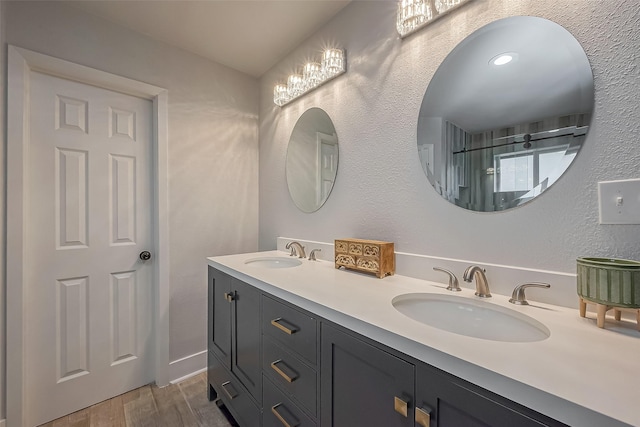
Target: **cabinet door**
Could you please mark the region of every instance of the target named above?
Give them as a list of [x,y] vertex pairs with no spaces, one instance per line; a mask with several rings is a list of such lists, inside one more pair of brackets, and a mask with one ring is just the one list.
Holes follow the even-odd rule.
[[[417,403],[417,411],[425,411],[420,415],[424,418],[426,413],[430,414],[430,427],[491,427],[514,426],[522,427],[559,426],[565,425],[516,403],[448,374],[427,365],[419,365],[417,369],[417,385],[416,389]],[[416,422],[416,426],[427,425]]]
[[[239,425],[243,427],[260,427],[261,413],[260,409],[253,400],[248,392],[242,385],[235,376],[228,371],[215,356],[211,356],[208,368],[208,374],[210,387],[209,394],[210,398],[219,398],[237,422],[236,426]],[[193,425],[183,419],[180,423],[171,425],[189,426]],[[216,423],[215,420],[205,420],[212,423],[206,425],[222,425]],[[158,424],[163,426],[168,424],[162,423]]]
[[321,425],[328,427],[383,426],[387,427],[414,426],[414,365],[398,358],[380,349],[323,323],[321,334]]
[[232,304],[228,297],[231,291],[231,277],[209,266],[208,271],[208,346],[212,352],[216,355],[227,369],[231,369],[231,312]]
[[232,365],[231,369],[255,398],[260,402],[262,394],[262,387],[260,341],[261,337],[260,324],[260,294],[257,289],[233,277],[231,284],[234,296],[234,307],[232,315],[234,322]]

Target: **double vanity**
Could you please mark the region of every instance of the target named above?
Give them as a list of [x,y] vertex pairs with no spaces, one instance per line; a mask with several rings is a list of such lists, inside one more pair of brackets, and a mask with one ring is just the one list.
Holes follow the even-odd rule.
[[209,258],[209,397],[223,403],[241,426],[477,426],[611,426],[640,425],[636,388],[640,375],[637,364],[640,347],[639,336],[596,328],[592,320],[579,317],[577,310],[530,301],[530,305],[512,305],[507,297],[493,293],[492,299],[475,297],[473,288],[465,286],[460,292],[449,292],[444,284],[397,275],[380,279],[365,274],[335,269],[333,262],[297,259],[280,250]]
[[[544,300],[568,306],[578,302],[573,274],[491,264],[490,281],[481,267],[461,266],[459,260],[395,252],[397,272],[432,279],[416,269],[445,272],[452,266],[471,284],[456,292],[457,279],[444,284],[397,274],[380,279],[359,272],[336,269],[333,262],[292,257],[288,252],[272,251],[209,258],[209,320],[208,363],[209,397],[225,405],[241,427],[265,426],[386,427],[575,426],[579,427],[640,426],[637,386],[640,382],[640,337],[637,330],[598,329],[593,319],[580,317],[578,310],[539,302],[536,292],[527,306],[521,280],[553,283]],[[573,35],[556,23],[534,16],[515,16],[492,22],[466,37],[443,61],[428,85],[417,120],[417,152],[421,166],[435,193],[454,205],[475,212],[503,211],[524,206],[545,192],[568,170],[586,140],[593,116],[594,98],[593,74],[586,54]],[[300,211],[312,215],[326,203],[336,182],[339,152],[337,127],[325,111],[314,106],[299,116],[288,142],[285,169],[289,197]],[[353,193],[352,181],[340,189],[343,202],[362,203],[366,195]],[[335,217],[319,216],[325,225],[336,221],[351,205],[330,211]],[[368,218],[345,216],[347,231]],[[324,244],[321,255],[340,254],[340,246]],[[349,140],[350,154],[371,145]],[[326,236],[336,232],[319,226],[312,234]],[[269,232],[287,232],[287,224],[273,225]],[[387,219],[373,215],[372,223],[383,227]],[[438,253],[438,243],[426,243],[430,253]],[[376,234],[389,237],[393,230],[381,229]],[[523,286],[549,287],[539,282]],[[451,239],[468,237],[454,232]]]

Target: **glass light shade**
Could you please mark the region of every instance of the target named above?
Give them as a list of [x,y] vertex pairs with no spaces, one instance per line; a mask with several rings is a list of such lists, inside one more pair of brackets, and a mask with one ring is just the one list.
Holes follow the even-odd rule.
[[340,49],[326,49],[323,54],[322,67],[326,75],[330,76],[344,71],[344,52]]
[[398,0],[397,25],[397,30],[401,37],[404,37],[464,4],[472,0]]
[[419,27],[423,25],[432,18],[431,6],[429,5],[428,0],[402,0],[398,3],[397,24],[397,29],[401,36],[407,35]]
[[281,84],[277,84],[274,88],[274,103],[279,106],[281,106],[285,104],[288,100],[288,87],[285,85]]
[[459,4],[463,0],[435,0],[435,5],[436,9],[440,14]]
[[323,52],[321,62],[308,62],[302,69],[302,74],[293,74],[288,77],[287,85],[277,83],[274,87],[274,103],[279,106],[283,106],[302,95],[315,89],[330,80],[346,72],[346,55],[344,50],[333,48]]
[[320,63],[314,62],[310,62],[305,65],[303,69],[303,78],[307,89],[313,88],[317,86],[322,82],[323,78],[322,67]]
[[302,76],[298,74],[293,74],[288,77],[288,93],[290,97],[295,97],[299,95],[304,92],[304,81]]

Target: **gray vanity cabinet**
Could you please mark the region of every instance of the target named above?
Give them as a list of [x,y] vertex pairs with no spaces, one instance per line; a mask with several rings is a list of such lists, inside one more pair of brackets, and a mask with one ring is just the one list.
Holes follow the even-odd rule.
[[552,426],[557,427],[565,425],[472,384],[420,362],[417,366],[417,373],[416,394],[417,398],[416,419],[416,427],[470,427],[507,426],[530,427]]
[[326,427],[350,427],[365,426],[410,427],[414,426],[414,399],[415,369],[414,365],[342,331],[322,323],[321,352],[321,426]]
[[208,375],[210,401],[219,397],[241,427],[317,427],[355,427],[364,426],[405,427],[538,427],[543,426],[558,427],[564,425],[541,414],[399,352],[376,341],[330,322],[215,269],[209,266],[209,299],[208,324],[209,330]]
[[209,398],[212,400],[219,396],[238,421],[242,420],[241,425],[251,427],[260,425],[260,404],[262,396],[260,313],[260,300],[261,294],[256,288],[217,270],[209,266],[208,273],[208,324],[209,346],[208,366]]

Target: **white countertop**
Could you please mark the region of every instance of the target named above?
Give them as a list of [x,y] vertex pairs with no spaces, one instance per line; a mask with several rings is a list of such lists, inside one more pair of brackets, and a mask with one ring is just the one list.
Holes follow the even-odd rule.
[[[289,255],[279,250],[208,258],[209,264],[256,287],[404,353],[572,426],[619,426],[627,424],[640,427],[640,334],[630,322],[615,323],[608,320],[605,329],[597,328],[592,315],[581,319],[577,310],[530,301],[531,306],[518,306],[508,303],[508,297],[494,294],[492,299],[482,299],[483,303],[501,306],[527,315],[543,323],[551,332],[550,337],[542,341],[523,343],[489,341],[447,332],[415,321],[397,311],[390,302],[398,295],[417,292],[452,295],[444,284],[395,275],[381,279],[352,271],[335,269],[332,262],[303,260],[302,265],[291,268],[272,269],[245,264],[250,258]],[[464,288],[454,296],[478,300],[471,288]]]

